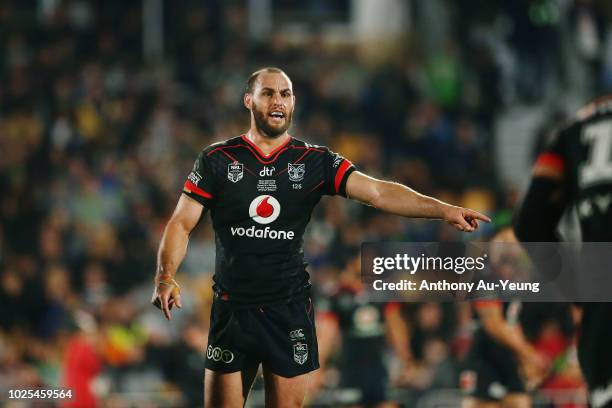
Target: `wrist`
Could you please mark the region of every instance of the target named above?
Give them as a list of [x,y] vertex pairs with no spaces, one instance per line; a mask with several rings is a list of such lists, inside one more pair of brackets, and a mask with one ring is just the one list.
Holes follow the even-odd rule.
[[444,203],[441,203],[440,208],[440,218],[445,221],[447,221],[452,218],[451,215],[453,211],[454,211],[456,207],[452,205]]
[[157,282],[156,283],[157,289],[159,290],[164,287],[170,287],[174,294],[174,291],[178,291],[179,294],[181,290],[181,288],[177,281],[173,278],[169,279],[161,279]]
[[165,273],[160,273],[156,274],[155,279],[154,277],[154,281],[157,285],[160,281],[168,281],[166,282],[173,281],[174,279],[174,275],[170,273],[164,272]]

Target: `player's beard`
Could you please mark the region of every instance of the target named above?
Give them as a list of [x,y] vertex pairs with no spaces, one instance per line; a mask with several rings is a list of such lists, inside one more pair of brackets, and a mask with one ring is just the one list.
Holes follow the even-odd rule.
[[268,114],[258,109],[257,105],[253,101],[252,106],[252,111],[255,122],[256,127],[259,132],[264,135],[271,138],[277,138],[286,132],[290,126],[292,121],[292,116],[293,112],[287,112],[285,119],[285,123],[282,125],[277,127],[275,126],[271,126],[268,122]]

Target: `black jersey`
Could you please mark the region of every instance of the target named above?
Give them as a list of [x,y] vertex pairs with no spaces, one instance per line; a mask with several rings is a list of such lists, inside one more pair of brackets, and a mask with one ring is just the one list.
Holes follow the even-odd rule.
[[564,191],[567,204],[576,208],[580,223],[583,241],[612,241],[612,100],[608,99],[598,102],[594,102],[583,108],[575,118],[557,131],[551,134],[544,150],[538,157],[537,162],[560,170],[564,175]]
[[[547,143],[545,151],[538,156],[538,162],[559,169],[564,175],[564,191],[567,204],[575,206],[580,222],[582,241],[589,242],[597,241],[606,242],[612,241],[612,99],[608,97],[594,102],[583,108],[574,119],[553,135]],[[612,315],[612,303],[582,303],[584,313],[579,333],[578,354],[583,373],[591,391],[593,401],[598,400],[603,395],[606,402],[592,406],[612,406],[612,351],[609,346],[612,342],[612,327],[609,323]],[[583,263],[588,260],[591,264],[597,265],[597,260],[583,253]],[[602,289],[606,290],[605,280],[601,280]],[[604,265],[604,274],[609,266]]]
[[262,304],[286,301],[306,296],[309,292],[310,284],[303,253],[303,235],[314,207],[323,195],[346,195],[346,182],[354,167],[350,161],[322,146],[311,145],[291,137],[282,145],[267,155],[243,135],[207,147],[199,155],[184,185],[184,193],[210,209],[216,241],[215,293],[227,300],[241,304]]

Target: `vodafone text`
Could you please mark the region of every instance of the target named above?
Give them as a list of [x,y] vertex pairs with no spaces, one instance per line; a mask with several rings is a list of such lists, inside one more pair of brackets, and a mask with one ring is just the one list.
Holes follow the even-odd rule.
[[274,230],[269,228],[271,227],[257,228],[254,226],[248,228],[240,227],[230,227],[232,236],[237,236],[241,237],[244,236],[253,238],[276,239],[283,239],[292,240],[294,237],[294,231]]

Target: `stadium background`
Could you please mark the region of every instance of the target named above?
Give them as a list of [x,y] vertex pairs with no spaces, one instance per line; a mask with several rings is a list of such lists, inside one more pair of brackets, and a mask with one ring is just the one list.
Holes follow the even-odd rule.
[[[209,221],[194,233],[178,278],[184,287],[184,307],[169,324],[150,303],[158,241],[198,151],[210,143],[240,134],[248,126],[248,115],[240,100],[246,77],[259,66],[280,66],[292,77],[298,105],[291,134],[309,142],[329,145],[372,175],[400,181],[420,191],[491,215],[496,222],[467,237],[442,224],[389,216],[338,198],[324,199],[313,216],[305,248],[319,296],[324,298],[355,266],[355,255],[362,241],[407,240],[422,241],[482,239],[510,222],[512,211],[528,178],[530,161],[544,132],[581,103],[612,89],[612,3],[592,0],[453,1],[449,0],[222,1],[6,0],[0,2],[0,349],[0,388],[4,400],[8,388],[57,387],[68,374],[92,383],[103,406],[191,406],[201,400],[201,380],[211,297],[210,283],[214,259],[214,240]],[[457,402],[458,372],[474,323],[469,304],[414,304],[401,306],[410,330],[414,364],[409,372],[390,363],[392,395],[407,407],[437,399]],[[331,406],[343,398],[332,359],[321,388],[310,403]],[[570,382],[570,395],[581,401],[580,382]],[[259,382],[252,395],[252,407],[262,401]],[[538,393],[539,402],[564,392]]]

